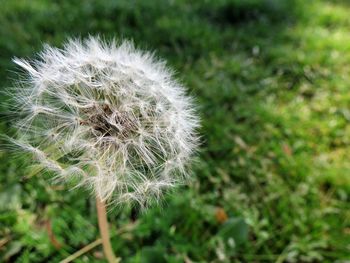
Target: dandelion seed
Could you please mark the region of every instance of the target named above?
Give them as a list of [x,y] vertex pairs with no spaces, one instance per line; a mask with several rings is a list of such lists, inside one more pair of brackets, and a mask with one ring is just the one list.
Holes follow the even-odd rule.
[[19,136],[15,144],[22,149],[35,155],[35,160],[44,168],[56,173],[55,179],[69,181],[73,178],[79,178],[78,186],[87,186],[103,201],[122,203],[134,201],[146,206],[151,200],[158,199],[165,190],[173,187],[186,178],[187,167],[198,142],[196,131],[198,120],[191,97],[185,95],[185,88],[174,79],[171,72],[162,61],[158,61],[152,54],[135,49],[132,43],[126,41],[117,46],[113,40],[111,44],[102,41],[98,38],[91,37],[86,40],[69,40],[62,49],[45,46],[38,60],[32,61],[16,58],[13,61],[27,72],[27,78],[17,89],[15,97],[16,109],[21,117],[17,124]]

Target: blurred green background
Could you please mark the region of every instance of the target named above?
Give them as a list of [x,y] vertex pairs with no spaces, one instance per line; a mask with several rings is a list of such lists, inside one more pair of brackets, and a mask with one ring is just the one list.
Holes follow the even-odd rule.
[[[111,210],[109,216],[114,251],[126,262],[323,262],[350,262],[350,87],[350,2],[345,0],[228,0],[206,1],[165,0],[139,1],[128,0],[116,1],[71,0],[67,1],[29,0],[0,0],[0,90],[6,90],[17,76],[11,58],[15,56],[33,58],[45,42],[60,47],[66,38],[99,34],[108,40],[114,37],[133,39],[138,47],[155,51],[177,71],[177,75],[197,100],[202,121],[202,143],[197,164],[194,168],[194,180],[168,196],[160,208],[156,207],[141,213],[129,208]],[[68,186],[52,185],[45,176],[27,177],[23,159],[14,159],[4,150],[0,155],[0,262],[59,262],[98,238],[94,199],[82,190],[70,191]],[[101,246],[97,246],[73,262],[104,262]],[[1,118],[0,132],[10,134],[11,119]],[[138,224],[131,229],[118,234],[135,219]],[[7,112],[7,107],[2,105],[1,112]]]

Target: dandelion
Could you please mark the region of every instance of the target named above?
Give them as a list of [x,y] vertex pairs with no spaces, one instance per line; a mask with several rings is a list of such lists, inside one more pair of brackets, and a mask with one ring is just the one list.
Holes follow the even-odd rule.
[[[119,45],[114,41],[107,43],[97,38],[91,37],[85,40],[69,40],[62,49],[45,46],[38,59],[33,61],[14,58],[14,62],[26,71],[26,77],[15,90],[14,103],[15,110],[19,117],[16,123],[19,138],[11,139],[16,146],[32,155],[40,167],[53,173],[56,181],[76,181],[77,185],[89,188],[97,198],[97,207],[102,238],[109,233],[103,230],[106,225],[104,203],[122,204],[136,202],[145,207],[153,200],[158,201],[164,191],[177,185],[187,178],[188,165],[198,142],[196,130],[199,124],[194,108],[192,98],[186,95],[184,87],[175,80],[172,73],[163,62],[156,59],[153,54],[135,49],[132,43],[125,41]],[[108,240],[104,243],[106,255],[112,263],[114,257]]]

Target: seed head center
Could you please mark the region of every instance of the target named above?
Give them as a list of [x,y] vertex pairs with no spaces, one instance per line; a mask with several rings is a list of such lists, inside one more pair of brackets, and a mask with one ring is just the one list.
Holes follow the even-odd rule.
[[90,127],[93,134],[97,137],[116,137],[120,139],[126,139],[137,130],[137,124],[135,118],[126,112],[114,110],[107,104],[97,105],[83,110],[83,114],[84,118],[80,123],[80,125],[85,125]]

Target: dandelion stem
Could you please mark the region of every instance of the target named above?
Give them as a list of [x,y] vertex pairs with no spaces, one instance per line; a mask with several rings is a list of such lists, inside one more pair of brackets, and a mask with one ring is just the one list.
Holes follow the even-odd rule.
[[107,259],[109,263],[118,263],[120,258],[116,258],[113,252],[112,247],[110,241],[109,232],[105,204],[97,195],[96,200],[96,205],[97,209],[98,221],[103,248],[105,256]]

